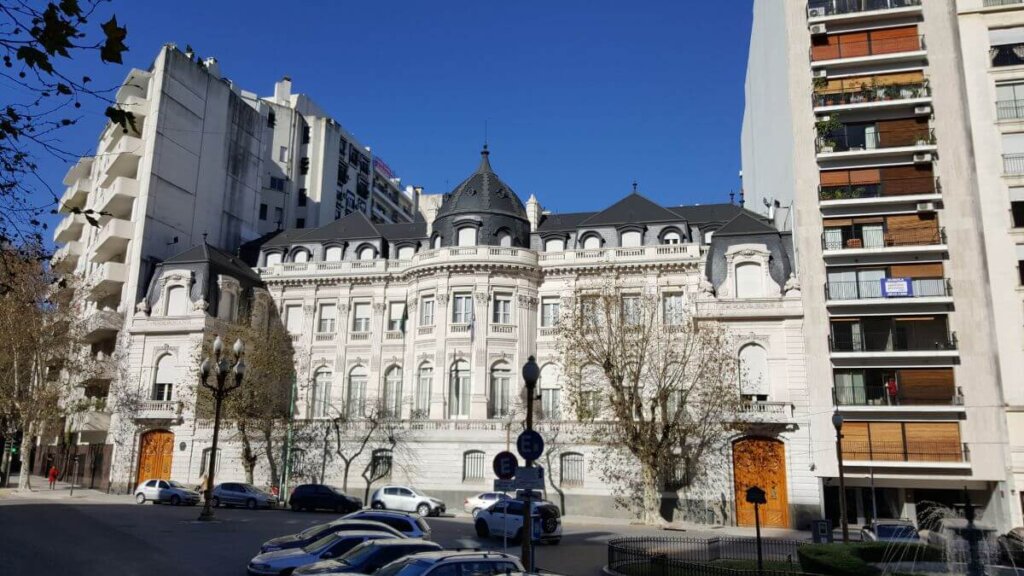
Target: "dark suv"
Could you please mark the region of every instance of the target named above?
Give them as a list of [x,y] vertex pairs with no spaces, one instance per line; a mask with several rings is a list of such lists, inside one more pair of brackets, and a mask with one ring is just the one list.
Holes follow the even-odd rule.
[[306,484],[298,486],[293,490],[289,499],[289,505],[293,511],[322,509],[331,510],[342,514],[349,513],[362,509],[362,500],[358,498],[347,495],[338,488],[332,486],[319,484]]

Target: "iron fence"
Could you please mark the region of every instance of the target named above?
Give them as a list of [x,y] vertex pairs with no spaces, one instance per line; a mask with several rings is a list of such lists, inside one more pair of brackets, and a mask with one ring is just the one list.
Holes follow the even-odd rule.
[[1019,175],[1024,174],[1024,154],[1015,153],[1013,154],[1003,154],[1004,168],[1004,174],[1011,175]]
[[830,185],[820,185],[818,189],[820,200],[838,200],[921,194],[932,194],[941,192],[940,178],[929,176],[887,179],[879,183]]
[[825,91],[817,92],[812,95],[812,103],[814,107],[838,106],[854,104],[913,99],[929,97],[931,93],[929,86],[925,82],[882,84],[864,82],[858,83],[854,82],[849,86],[845,86],[838,90],[826,92]]
[[[757,570],[747,570],[709,564],[719,560],[757,560],[757,546],[755,538],[716,538],[706,539],[651,536],[612,539],[608,543],[608,567],[611,571],[629,576],[741,576],[758,574]],[[795,540],[769,539],[762,539],[762,553],[764,562],[788,563],[793,569],[777,570],[765,570],[759,573],[767,576],[808,576],[799,570],[797,550],[803,542]]]
[[[809,0],[807,6],[809,16],[815,16],[819,15],[826,16],[901,8],[921,5],[921,0]],[[1022,0],[986,0],[986,2],[1019,2]]]
[[812,45],[810,52],[810,60],[813,62],[882,55],[922,51],[926,49],[925,39],[924,35],[886,38],[876,38],[865,41],[847,42],[835,44],[820,44]]

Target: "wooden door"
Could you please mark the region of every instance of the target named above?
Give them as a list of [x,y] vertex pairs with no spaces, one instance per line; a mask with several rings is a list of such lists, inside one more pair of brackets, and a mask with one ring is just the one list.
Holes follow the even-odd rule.
[[733,443],[734,478],[737,524],[741,526],[755,526],[754,505],[746,502],[746,490],[753,486],[757,486],[766,492],[767,504],[760,506],[761,526],[767,527],[789,528],[788,507],[788,493],[784,444],[780,441],[767,438],[744,438]]
[[150,479],[170,479],[173,454],[174,435],[171,431],[159,430],[153,430],[142,435],[140,441],[140,452],[137,483]]

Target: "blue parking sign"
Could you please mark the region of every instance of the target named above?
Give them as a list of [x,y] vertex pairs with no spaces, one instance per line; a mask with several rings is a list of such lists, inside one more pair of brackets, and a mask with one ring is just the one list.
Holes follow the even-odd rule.
[[517,437],[517,450],[522,457],[528,461],[537,460],[543,454],[544,444],[542,436],[537,432],[533,430],[525,430]]

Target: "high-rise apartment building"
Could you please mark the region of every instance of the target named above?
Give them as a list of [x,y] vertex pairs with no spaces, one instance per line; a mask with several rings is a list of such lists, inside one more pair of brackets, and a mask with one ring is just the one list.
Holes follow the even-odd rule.
[[[802,289],[814,453],[836,455],[834,415],[842,416],[842,449],[850,522],[865,522],[873,517],[923,518],[935,504],[961,509],[967,488],[985,523],[1002,529],[1021,524],[1021,505],[1011,458],[1021,432],[1013,406],[1024,404],[1012,385],[1021,368],[1023,308],[1013,258],[1023,237],[1015,234],[1015,173],[1024,174],[1015,128],[1021,130],[1012,70],[1024,78],[1024,52],[1021,2],[927,0],[818,0],[779,2],[756,0],[750,51],[742,141],[744,187],[751,206],[773,216],[777,227],[793,230]],[[817,458],[825,515],[838,520],[838,457]]]

